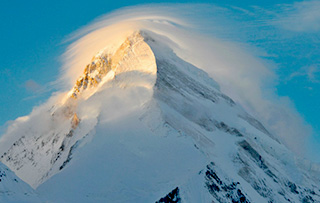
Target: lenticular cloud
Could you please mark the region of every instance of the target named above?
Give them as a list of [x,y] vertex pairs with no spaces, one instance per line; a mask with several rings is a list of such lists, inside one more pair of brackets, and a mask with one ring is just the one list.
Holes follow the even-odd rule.
[[83,68],[92,57],[102,50],[118,46],[125,38],[133,32],[139,30],[155,33],[163,37],[162,43],[169,45],[179,57],[207,72],[219,85],[221,90],[241,104],[249,113],[258,118],[277,136],[292,149],[298,153],[303,153],[304,142],[311,133],[311,129],[297,112],[289,98],[278,96],[274,91],[277,77],[268,63],[252,53],[255,48],[244,43],[234,42],[230,39],[224,39],[217,37],[222,32],[232,32],[231,26],[238,27],[228,18],[227,14],[233,16],[229,9],[208,5],[172,5],[168,6],[158,5],[147,5],[149,6],[128,7],[103,16],[72,34],[67,41],[72,42],[63,56],[64,63],[60,80],[69,88],[73,85],[77,77],[82,74]]

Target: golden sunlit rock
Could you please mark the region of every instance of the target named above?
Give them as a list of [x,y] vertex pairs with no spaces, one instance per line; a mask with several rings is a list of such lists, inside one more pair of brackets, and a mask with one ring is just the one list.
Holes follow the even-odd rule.
[[74,114],[71,121],[72,127],[72,129],[76,129],[80,122],[80,120],[75,112]]
[[132,51],[133,46],[140,46],[144,49],[151,49],[144,43],[144,39],[139,32],[135,32],[132,36],[128,37],[112,56],[110,56],[107,54],[98,55],[93,57],[91,62],[84,67],[84,75],[80,76],[72,90],[71,97],[76,99],[80,93],[88,88],[96,87],[107,73],[111,70],[116,72],[118,67],[122,64],[119,63]]

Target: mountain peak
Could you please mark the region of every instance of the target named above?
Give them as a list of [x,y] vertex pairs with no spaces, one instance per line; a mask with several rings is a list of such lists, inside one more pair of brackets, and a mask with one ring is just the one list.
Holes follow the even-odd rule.
[[282,144],[274,139],[266,128],[229,97],[219,90],[217,83],[205,72],[175,54],[166,41],[160,41],[161,37],[153,33],[132,32],[115,50],[101,50],[83,70],[83,75],[79,76],[65,103],[44,106],[31,114],[28,119],[18,122],[4,137],[1,144],[7,146],[0,159],[4,163],[22,179],[33,187],[40,193],[59,202],[92,201],[115,202],[141,202],[164,201],[172,199],[187,202],[285,202],[320,202],[320,193],[318,181],[295,163],[294,155]]
[[[117,72],[120,71],[116,69],[120,66],[121,61],[132,51],[135,46],[139,46],[139,43],[142,43],[144,39],[140,33],[140,31],[135,31],[135,32],[126,38],[126,39],[114,53],[115,54],[109,54],[105,52],[107,51],[102,50],[96,55],[94,56],[89,64],[87,64],[82,75],[78,78],[70,94],[72,98],[77,98],[81,92],[92,87],[96,87],[110,71]],[[137,50],[140,51],[142,50]]]
[[[96,55],[95,55],[90,63],[84,67],[83,74],[79,77],[71,91],[67,94],[67,98],[64,102],[55,104],[48,110],[37,115],[22,124],[28,126],[26,131],[13,144],[6,153],[2,155],[1,160],[17,173],[18,176],[34,187],[36,187],[56,173],[63,169],[71,157],[72,153],[79,140],[85,137],[95,127],[97,116],[102,113],[94,109],[90,109],[88,113],[83,111],[89,107],[86,101],[93,100],[98,103],[104,102],[103,98],[96,99],[100,95],[95,93],[97,93],[110,85],[120,89],[119,94],[122,88],[138,87],[146,89],[150,93],[156,81],[156,62],[155,57],[151,49],[139,32],[135,32],[129,36],[116,50],[102,50]],[[45,127],[39,128],[37,123],[32,122],[37,119],[41,122],[45,122]],[[20,151],[25,145],[29,145],[26,150]],[[93,115],[94,111],[98,113]]]

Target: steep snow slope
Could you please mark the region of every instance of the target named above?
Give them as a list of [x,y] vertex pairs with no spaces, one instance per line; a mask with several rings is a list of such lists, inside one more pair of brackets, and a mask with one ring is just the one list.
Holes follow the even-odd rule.
[[[19,126],[8,131],[4,138],[12,136],[18,138],[12,143],[2,143],[1,151],[6,149],[0,159],[15,172],[20,177],[32,186],[36,187],[56,173],[64,168],[72,155],[73,150],[75,149],[81,140],[94,131],[100,111],[107,111],[108,107],[102,106],[104,99],[109,99],[109,102],[119,105],[123,102],[127,103],[128,108],[120,109],[115,113],[113,108],[108,111],[109,119],[116,119],[116,117],[126,113],[136,105],[140,105],[140,101],[152,96],[152,88],[156,79],[156,67],[154,55],[141,36],[134,37],[137,33],[121,45],[112,57],[108,56],[95,56],[92,61],[86,68],[83,76],[80,76],[73,88],[62,101],[53,105],[48,109],[44,108],[17,124]],[[127,94],[134,94],[138,96],[130,101],[125,98],[117,96],[128,86],[134,86],[138,87],[133,91],[139,91],[139,95],[134,92],[124,93],[123,97]],[[100,91],[109,91],[102,89],[113,89],[107,93],[107,97]],[[8,145],[11,148],[5,149]],[[110,62],[100,62],[101,60]],[[105,83],[110,80],[111,82]]]
[[[102,50],[84,70],[84,75],[80,76],[74,87],[61,102],[44,109],[19,122],[4,137],[0,144],[10,146],[3,151],[1,160],[13,170],[17,175],[37,189],[43,198],[53,202],[163,202],[167,201],[188,202],[320,202],[319,180],[308,171],[298,167],[292,153],[283,145],[257,120],[244,111],[241,107],[219,90],[219,85],[201,70],[177,56],[170,48],[171,42],[165,38],[150,32],[135,32],[115,51]],[[4,138],[12,136],[17,137],[16,141],[11,143]],[[37,120],[45,120],[46,125],[39,127]]]
[[0,202],[5,202],[9,203],[9,202],[13,203],[14,202],[18,203],[27,202],[40,202],[40,200],[35,192],[29,185],[24,182],[13,173],[13,172],[0,162]]

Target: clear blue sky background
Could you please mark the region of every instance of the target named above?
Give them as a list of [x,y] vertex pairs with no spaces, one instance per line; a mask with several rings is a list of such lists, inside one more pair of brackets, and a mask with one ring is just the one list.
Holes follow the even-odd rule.
[[[252,10],[252,5],[258,6],[265,9],[274,9],[276,4],[291,4],[294,2],[289,0],[274,1],[276,0],[264,1],[245,0],[241,1],[234,0],[218,1],[155,1],[124,0],[110,1],[103,0],[89,1],[83,0],[71,1],[67,0],[45,1],[31,1],[1,0],[0,5],[0,62],[0,127],[8,121],[30,113],[33,107],[45,101],[54,90],[38,91],[50,87],[49,83],[57,79],[60,66],[59,57],[64,51],[66,45],[61,43],[67,35],[92,21],[96,17],[125,6],[147,3],[169,2],[174,3],[214,3],[218,5],[230,5]],[[315,130],[312,141],[314,146],[319,145],[320,117],[320,76],[319,72],[320,62],[319,58],[320,34],[319,30],[312,33],[296,33],[281,41],[277,38],[270,42],[255,35],[251,35],[243,30],[244,35],[235,40],[244,41],[267,50],[269,54],[273,54],[279,57],[269,58],[280,67],[276,71],[280,79],[276,92],[282,96],[289,96],[295,104],[298,111],[307,122],[312,125]],[[282,47],[291,47],[290,53],[284,53]],[[261,30],[261,34],[270,34],[270,30]],[[317,64],[311,74],[309,66]],[[250,23],[250,16],[243,19],[239,19]],[[3,133],[3,126],[0,132]],[[257,29],[255,33],[260,33]]]

